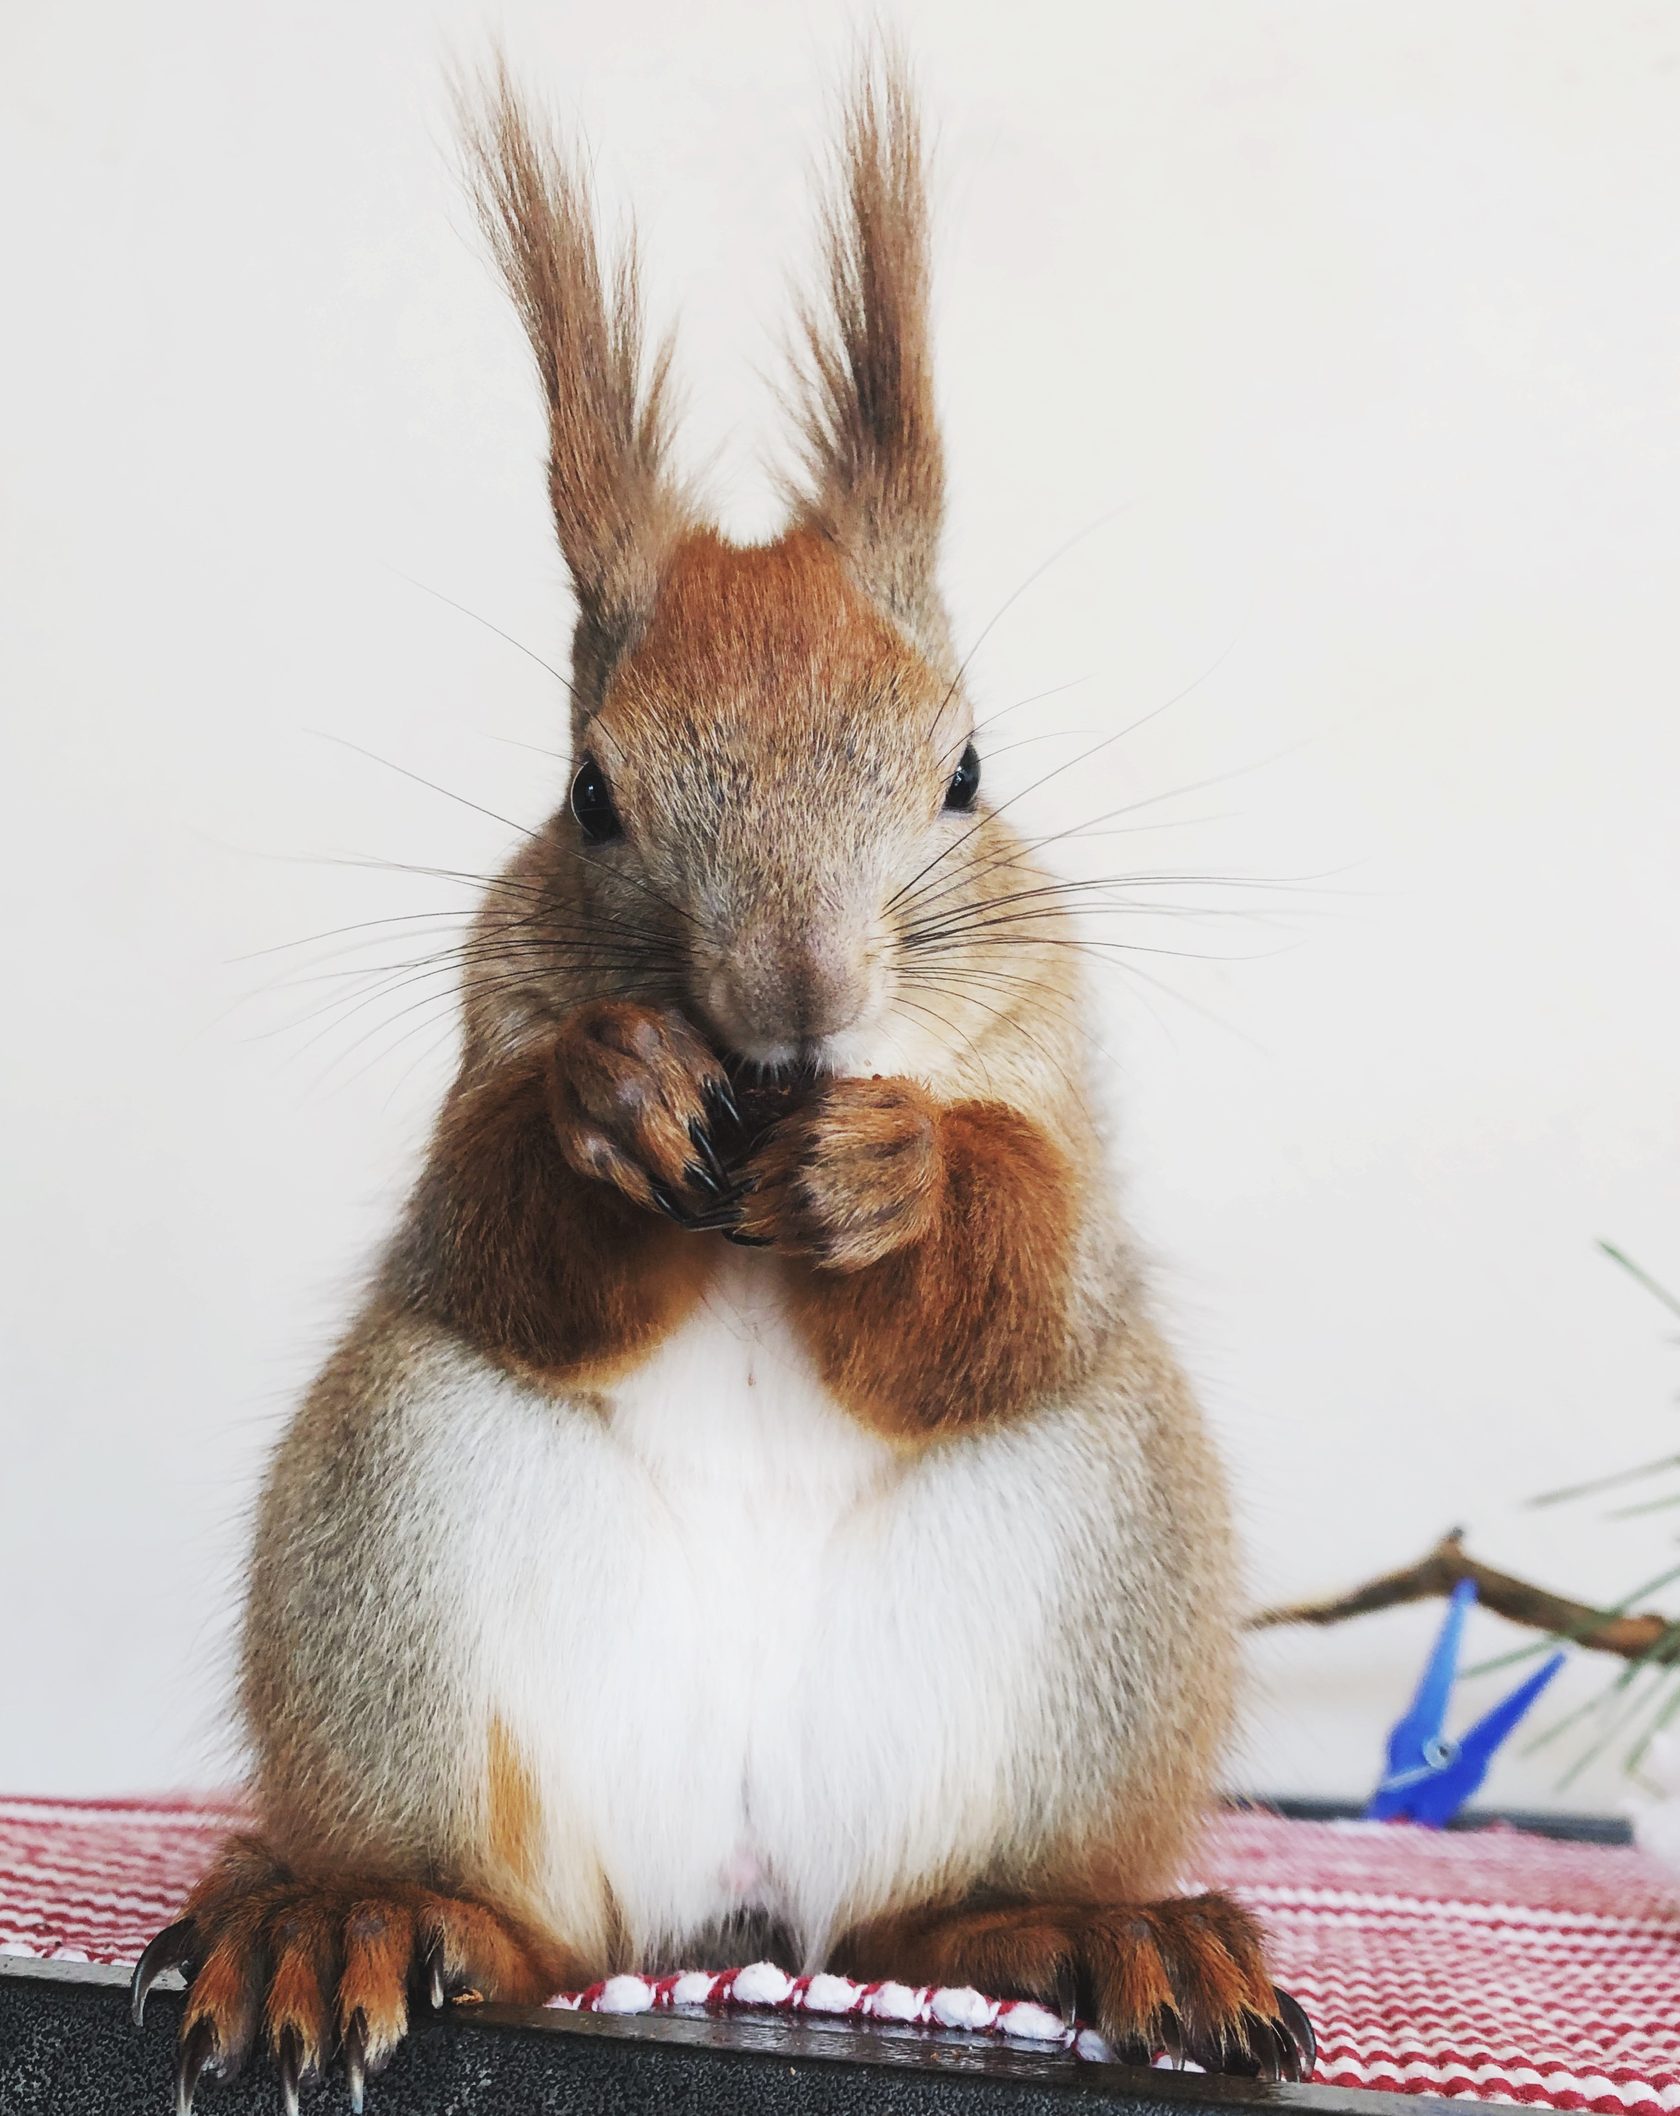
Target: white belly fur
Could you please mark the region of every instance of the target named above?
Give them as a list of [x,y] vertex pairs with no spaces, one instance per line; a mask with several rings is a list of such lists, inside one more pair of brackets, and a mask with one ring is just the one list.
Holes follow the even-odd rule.
[[778,1312],[772,1261],[733,1252],[702,1310],[615,1392],[609,1418],[554,1402],[450,1347],[417,1392],[432,1503],[445,1487],[459,1537],[439,1588],[476,1620],[456,1630],[478,1641],[464,1674],[486,1719],[498,1715],[533,1771],[542,1805],[544,1852],[537,1894],[557,1932],[597,1941],[607,1881],[638,1959],[680,1953],[685,1939],[744,1909],[765,1908],[785,1920],[814,1961],[841,1925],[918,1879],[932,1882],[996,1837],[1070,1673],[1052,1646],[1073,1545],[1114,1534],[1114,1489],[1092,1491],[1092,1457],[1077,1414],[1047,1415],[902,1456],[832,1404]]

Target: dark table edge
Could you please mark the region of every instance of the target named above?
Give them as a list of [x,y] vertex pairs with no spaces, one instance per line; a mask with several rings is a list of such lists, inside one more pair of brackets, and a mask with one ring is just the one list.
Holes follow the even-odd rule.
[[[1557,1840],[1627,1846],[1632,1842],[1632,1825],[1625,1817],[1544,1810],[1468,1809],[1445,1825],[1451,1833],[1471,1832],[1492,1827],[1506,1827]],[[1344,1802],[1310,1797],[1238,1795],[1224,1803],[1229,1809],[1279,1815],[1287,1819],[1315,1821],[1342,1821],[1360,1819],[1363,1811]]]
[[[876,2030],[861,2032],[837,2023],[803,2022],[776,2015],[616,2015],[572,2013],[548,2008],[484,2005],[455,2011],[443,2031],[467,2036],[588,2038],[640,2045],[666,2043],[726,2065],[808,2062],[849,2067],[877,2075],[884,2088],[910,2070],[920,2076],[956,2058],[964,2075],[1049,2091],[1075,2105],[1086,2098],[1170,2106],[1178,2116],[1227,2116],[1243,2111],[1302,2116],[1445,2116],[1455,2105],[1444,2098],[1324,2085],[1285,2085],[1097,2063],[955,2032],[912,2031],[910,2051],[901,2037],[893,2056],[884,2055]],[[113,2008],[125,2007],[130,1971],[119,1966],[21,1956],[0,1956],[0,1981],[38,1987],[45,2002],[57,1991],[108,1990]],[[179,1979],[171,1974],[159,1980],[150,2002],[178,2012]]]

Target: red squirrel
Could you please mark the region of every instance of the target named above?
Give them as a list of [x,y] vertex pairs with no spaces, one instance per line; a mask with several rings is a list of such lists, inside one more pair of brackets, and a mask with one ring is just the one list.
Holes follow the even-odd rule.
[[802,469],[776,539],[744,547],[713,528],[668,466],[666,353],[644,349],[634,265],[603,262],[580,169],[497,76],[468,127],[476,203],[533,351],[549,418],[549,495],[576,598],[570,796],[489,885],[462,960],[463,1054],[414,1190],[359,1314],[277,1447],[260,1506],[244,1621],[242,1687],[252,1813],[137,1970],[134,2005],[166,1966],[187,1974],[177,2103],[266,2048],[294,2112],[300,2084],[341,2066],[353,2106],[421,2009],[462,1994],[531,2003],[611,1973],[751,1959],[1035,1999],[1092,2021],[1124,2057],[1175,2051],[1211,2069],[1294,2078],[1311,2069],[1311,2027],[1272,1980],[1256,1921],[1228,1896],[1169,1892],[1211,1788],[1231,1716],[1238,1593],[1226,1493],[1197,1408],[1150,1315],[1092,1090],[1098,1074],[1081,954],[1059,893],[985,795],[974,711],[935,579],[944,479],[930,362],[924,156],[902,71],[873,63],[848,100],[822,295],[803,320]]

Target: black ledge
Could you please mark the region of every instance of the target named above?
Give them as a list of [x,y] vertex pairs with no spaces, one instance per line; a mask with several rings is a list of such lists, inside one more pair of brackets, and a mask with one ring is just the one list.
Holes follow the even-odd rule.
[[[366,2094],[370,2116],[745,2116],[1103,2116],[1229,2116],[1244,2110],[1260,2116],[1447,2116],[1446,2100],[1308,2086],[1284,2086],[1098,2064],[959,2034],[754,2016],[603,2016],[486,2005],[449,2015],[411,2035]],[[6,2116],[168,2116],[182,1999],[173,1975],[153,1988],[140,2030],[128,2018],[127,1971],[106,1966],[0,1957],[0,2111]],[[272,2067],[255,2062],[231,2085],[204,2080],[196,2103],[201,2116],[274,2116],[281,2103]],[[304,2110],[349,2110],[340,2079],[304,2090]]]
[[[1499,1810],[1467,1809],[1445,1825],[1453,1833],[1503,1826],[1558,1840],[1624,1845],[1632,1843],[1631,1823],[1623,1817],[1542,1810]],[[1302,1797],[1265,1798],[1242,1796],[1228,1803],[1238,1809],[1255,1810],[1300,1820],[1356,1820],[1360,1811],[1333,1800]]]

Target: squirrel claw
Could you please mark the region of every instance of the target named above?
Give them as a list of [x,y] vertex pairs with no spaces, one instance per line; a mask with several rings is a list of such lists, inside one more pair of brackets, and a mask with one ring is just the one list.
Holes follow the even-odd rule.
[[721,1232],[728,1234],[737,1227],[740,1217],[740,1208],[738,1202],[728,1201],[707,1212],[685,1218],[683,1224],[691,1232]]
[[1316,2067],[1317,2053],[1316,2035],[1309,2016],[1292,1994],[1280,1987],[1274,1987],[1274,1996],[1278,2017],[1299,2069],[1293,2076],[1303,2080],[1310,2080]]
[[1285,2029],[1251,2013],[1190,2037],[1185,2044],[1185,2053],[1206,2073],[1243,2078],[1260,2078],[1273,2083],[1296,2075],[1296,2056]]
[[1295,2056],[1283,2027],[1264,2020],[1252,2020],[1247,2025],[1248,2050],[1256,2068],[1257,2077],[1273,2085],[1294,2072]]
[[[1288,1994],[1277,1993],[1280,2012],[1272,2019],[1251,2015],[1217,2035],[1209,2045],[1192,2047],[1191,2053],[1204,2070],[1230,2076],[1257,2077],[1269,2083],[1287,2082],[1294,2083],[1310,2075],[1309,2052],[1298,2043],[1281,2007]],[[1287,2001],[1299,2013],[1294,2001]]]
[[709,1099],[714,1102],[731,1124],[737,1127],[741,1124],[741,1113],[732,1088],[726,1077],[720,1075],[707,1079],[706,1090]]
[[[697,1117],[690,1120],[688,1127],[689,1136],[704,1165],[705,1173],[710,1179],[710,1186],[721,1192],[728,1184],[728,1174],[724,1164],[716,1149],[707,1126]],[[692,1171],[697,1177],[700,1172]]]
[[435,1931],[427,1938],[422,1965],[427,1997],[432,2011],[441,2013],[446,2001],[442,1935]]
[[[741,1201],[755,1185],[756,1178],[749,1176],[720,1187],[707,1174],[703,1177],[712,1196],[693,1208],[676,1196],[666,1185],[649,1179],[648,1192],[653,1205],[686,1231],[699,1233],[714,1232],[732,1233],[741,1218]],[[691,1163],[690,1176],[699,1178],[704,1173]]]
[[208,2018],[201,2018],[192,2027],[182,2043],[176,2073],[176,2116],[191,2116],[194,2098],[200,2079],[207,2068],[214,2069],[218,2043],[215,2027]]
[[136,2027],[142,2025],[146,1998],[157,1977],[171,1969],[180,1968],[189,1957],[194,1936],[194,1925],[192,1919],[181,1919],[158,1932],[145,1948],[134,1970],[130,1988],[131,2016]]
[[653,1203],[682,1229],[692,1232],[724,1231],[733,1226],[739,1216],[739,1207],[733,1194],[720,1195],[714,1202],[697,1211],[690,1211],[664,1185],[650,1181],[649,1190]]
[[365,2014],[358,2007],[343,2032],[342,2051],[352,2116],[363,2116],[366,2074],[367,2032]]
[[303,2066],[303,2046],[301,2036],[295,2026],[287,2025],[281,2032],[277,2055],[282,2107],[286,2116],[299,2116],[299,2092]]

